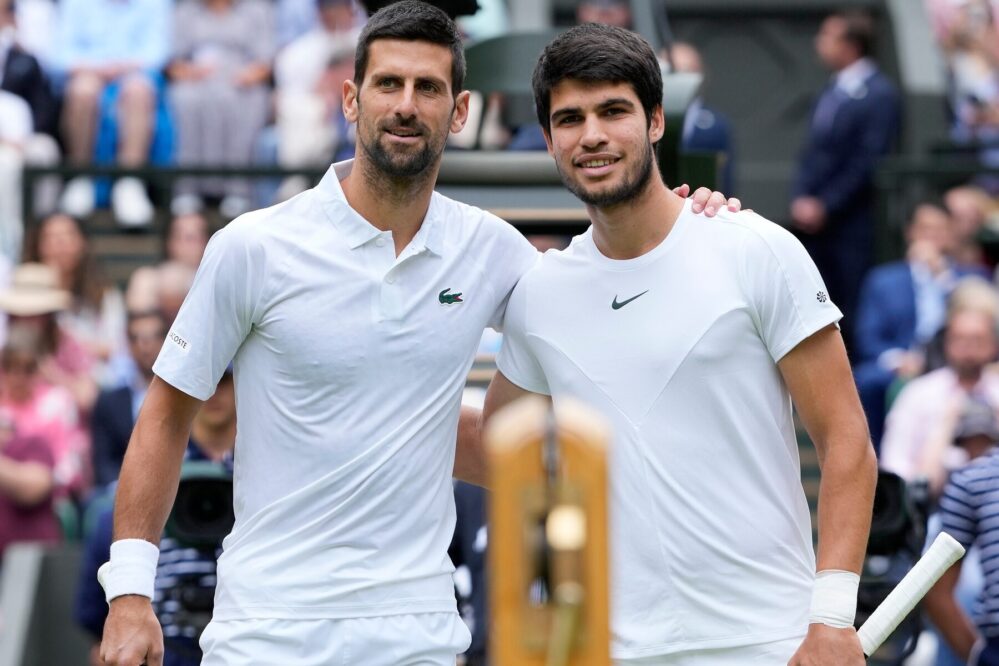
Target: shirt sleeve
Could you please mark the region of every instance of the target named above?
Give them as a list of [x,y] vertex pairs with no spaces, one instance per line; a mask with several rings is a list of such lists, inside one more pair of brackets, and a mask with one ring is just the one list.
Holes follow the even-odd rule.
[[978,535],[978,526],[976,496],[970,489],[968,476],[959,471],[953,475],[945,487],[939,506],[942,522],[943,531],[951,535],[966,549],[971,547]]
[[168,334],[153,369],[155,374],[176,388],[200,400],[206,400],[213,394],[218,381],[257,320],[263,286],[268,280],[262,242],[256,236],[253,225],[244,218],[234,221],[214,235],[210,241],[191,288]]
[[497,368],[512,382],[523,389],[536,393],[550,395],[548,383],[540,364],[531,346],[527,328],[527,300],[529,288],[529,280],[525,277],[516,287],[510,297],[503,326],[504,334],[501,348],[497,360]]
[[502,331],[504,323],[506,310],[510,295],[520,279],[538,260],[540,255],[537,251],[522,234],[507,223],[503,222],[503,230],[500,238],[501,248],[497,258],[490,266],[490,271],[499,271],[495,276],[498,293],[503,294],[496,309],[490,318],[488,326],[498,331]]
[[741,278],[750,301],[756,326],[774,361],[778,361],[802,341],[827,326],[838,322],[842,317],[841,311],[829,298],[828,291],[814,263],[800,242],[787,230],[753,213],[742,213],[751,217],[743,243]]

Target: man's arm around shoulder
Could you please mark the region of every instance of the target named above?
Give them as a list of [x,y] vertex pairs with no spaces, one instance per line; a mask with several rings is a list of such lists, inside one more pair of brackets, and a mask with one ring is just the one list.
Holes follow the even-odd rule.
[[[828,326],[805,339],[781,359],[778,364],[800,417],[817,449],[821,474],[818,514],[819,537],[817,571],[859,580],[871,524],[874,491],[877,478],[877,463],[841,336],[836,327]],[[856,604],[839,615],[850,615],[848,621],[825,623],[814,620],[816,608],[825,606],[825,599],[813,597],[811,621],[806,639],[790,662],[790,666],[811,665],[862,666],[865,662],[852,622]],[[816,595],[823,594],[817,586]]]
[[505,377],[498,369],[489,385],[482,411],[469,407],[463,407],[459,421],[458,436],[453,476],[465,482],[488,488],[488,462],[482,439],[485,426],[494,414],[508,404],[522,397],[535,394],[518,386]]
[[[145,399],[126,452],[116,496],[114,516],[114,537],[116,541],[127,539],[142,540],[158,546],[163,529],[176,495],[180,469],[190,433],[191,421],[202,403],[155,377]],[[110,666],[136,666],[143,663],[153,666],[162,665],[163,651],[162,630],[153,612],[150,598],[136,594],[126,594],[111,601],[101,647],[101,658]]]

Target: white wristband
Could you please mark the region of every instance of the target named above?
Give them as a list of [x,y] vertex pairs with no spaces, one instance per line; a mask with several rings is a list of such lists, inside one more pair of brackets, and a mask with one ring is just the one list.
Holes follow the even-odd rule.
[[836,628],[852,627],[856,616],[857,598],[860,579],[859,575],[851,572],[838,570],[825,570],[817,573],[814,584],[809,615],[809,624],[819,623]]
[[110,549],[110,561],[102,565],[98,571],[98,580],[104,589],[107,603],[120,596],[129,595],[140,595],[152,599],[154,595],[154,585],[159,553],[158,547],[142,539],[123,539],[112,543]]

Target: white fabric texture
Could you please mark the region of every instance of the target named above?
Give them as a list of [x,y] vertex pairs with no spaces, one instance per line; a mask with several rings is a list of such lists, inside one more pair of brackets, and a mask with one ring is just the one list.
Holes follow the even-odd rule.
[[456,611],[448,549],[455,522],[451,477],[461,394],[483,328],[501,323],[512,287],[538,254],[515,229],[492,215],[434,194],[422,228],[397,259],[391,233],[379,231],[349,207],[338,181],[352,168],[349,162],[333,166],[317,187],[279,205],[238,218],[212,238],[191,289],[154,367],[157,376],[202,401],[211,395],[227,364],[233,359],[238,421],[234,476],[235,525],[219,561],[214,619],[267,618],[322,619]]
[[563,252],[550,252],[520,281],[509,303],[498,367],[514,383],[531,391],[552,394],[556,403],[570,396],[588,403],[608,419],[615,434],[610,458],[613,658],[619,659],[658,656],[684,651],[755,644],[804,635],[815,568],[809,512],[802,486],[790,399],[776,363],[804,339],[841,319],[811,259],[792,234],[754,214],[721,212],[713,221],[691,213],[689,201],[666,239],[652,251],[632,260],[614,261],[599,253],[588,230]]
[[243,666],[247,664],[294,664],[300,666],[454,666],[456,656],[468,648],[471,638],[467,628],[457,614],[447,613],[426,614],[335,620],[244,620],[213,622],[203,633],[200,642],[204,655],[201,666]]

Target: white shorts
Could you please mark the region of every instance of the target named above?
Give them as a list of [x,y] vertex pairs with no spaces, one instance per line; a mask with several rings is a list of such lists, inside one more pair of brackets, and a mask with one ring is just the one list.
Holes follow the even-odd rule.
[[616,666],[785,666],[804,640],[804,636],[797,638],[749,646],[730,648],[687,651],[664,656],[614,661]]
[[328,620],[298,620],[268,619],[211,621],[199,641],[204,654],[201,666],[370,666],[454,666],[457,655],[468,649],[472,637],[457,613],[428,613],[377,617]]

